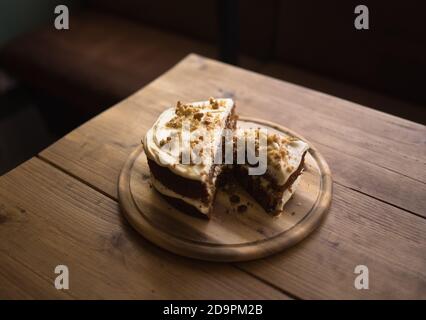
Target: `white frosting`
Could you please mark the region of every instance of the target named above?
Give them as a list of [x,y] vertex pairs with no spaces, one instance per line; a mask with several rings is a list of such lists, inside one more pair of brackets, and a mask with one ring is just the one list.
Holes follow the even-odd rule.
[[[197,209],[202,213],[207,215],[211,208],[203,202],[198,199],[190,198],[177,193],[170,189],[165,186],[151,175],[151,182],[155,189],[159,192],[165,195],[170,197],[179,199],[190,205],[191,205]],[[290,199],[296,190],[298,185],[300,181],[301,175],[294,181],[291,187],[286,189],[283,193],[282,199],[278,203],[275,209],[278,212],[283,211],[284,206]]]
[[163,185],[161,182],[156,179],[151,175],[151,182],[155,189],[159,192],[165,195],[170,197],[179,199],[191,205],[197,209],[202,213],[207,215],[210,209],[211,208],[199,199],[190,198],[177,193]]
[[284,207],[284,206],[290,199],[296,190],[300,181],[301,175],[299,175],[299,177],[295,180],[290,188],[288,188],[284,191],[282,199],[278,203],[276,207],[276,211],[282,211]]
[[302,160],[304,153],[309,149],[309,145],[301,140],[297,140],[292,142],[286,146],[288,153],[288,158],[285,160],[280,160],[278,167],[268,162],[267,170],[270,175],[275,178],[278,185],[284,185],[292,174],[296,172]]
[[[263,152],[270,152],[275,149],[278,153],[281,150],[285,150],[287,153],[286,157],[272,160],[274,161],[267,160],[266,172],[275,180],[276,184],[280,186],[285,184],[290,176],[295,172],[296,172],[302,160],[304,153],[309,149],[309,145],[303,141],[297,139],[284,133],[269,132],[264,128],[260,128],[263,130],[259,130],[259,136],[258,141],[262,141],[262,137],[266,142],[268,134],[277,134],[279,140],[284,139],[288,139],[289,143],[275,142],[269,143],[268,146],[260,144],[259,147],[259,154]],[[246,132],[249,130],[253,130],[258,128],[238,128],[237,133],[239,140],[243,137],[247,139],[253,139],[255,135],[251,134],[247,135]],[[259,160],[263,159],[259,156]]]
[[[184,177],[188,179],[204,181],[208,178],[208,174],[214,161],[214,154],[210,153],[204,153],[203,163],[193,164],[182,164],[179,157],[182,145],[182,128],[172,128],[166,124],[175,117],[175,108],[169,108],[161,114],[153,126],[147,133],[144,140],[144,147],[147,157],[156,162],[158,165],[166,167],[176,174]],[[191,103],[192,106],[200,108],[198,112],[205,114],[208,112],[214,117],[220,120],[215,124],[215,128],[209,131],[209,137],[205,137],[204,141],[201,141],[201,145],[196,145],[206,150],[210,150],[214,153],[221,141],[222,131],[225,125],[226,120],[234,105],[233,99],[216,99],[219,105],[217,109],[211,107],[209,101],[203,101]],[[171,136],[171,141],[164,146],[164,141]]]

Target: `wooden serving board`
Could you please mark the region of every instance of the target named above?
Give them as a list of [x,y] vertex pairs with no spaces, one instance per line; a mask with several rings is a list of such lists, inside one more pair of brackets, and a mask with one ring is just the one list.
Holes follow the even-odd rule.
[[[296,244],[312,232],[320,223],[330,205],[332,194],[332,182],[330,170],[325,160],[312,144],[301,136],[284,127],[258,119],[240,118],[238,126],[247,126],[266,127],[270,133],[275,130],[295,136],[309,143],[311,148],[305,157],[305,169],[296,192],[286,205],[282,214],[277,217],[269,215],[241,188],[237,187],[231,192],[241,197],[238,204],[231,203],[229,192],[218,190],[211,219],[209,220],[189,215],[176,209],[167,203],[161,195],[150,185],[150,173],[142,146],[138,148],[132,153],[122,169],[119,179],[118,194],[123,213],[132,226],[145,238],[165,249],[180,255],[198,259],[214,261],[241,261],[255,259],[270,255]],[[248,209],[243,212],[238,210],[238,205],[246,205]]]

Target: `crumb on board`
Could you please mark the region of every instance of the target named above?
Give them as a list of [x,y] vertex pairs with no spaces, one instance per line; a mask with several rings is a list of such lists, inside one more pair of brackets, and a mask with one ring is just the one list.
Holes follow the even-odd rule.
[[239,203],[240,201],[240,197],[238,195],[234,194],[232,194],[229,198],[232,203]]
[[239,205],[237,209],[239,213],[243,213],[244,212],[248,210],[246,209],[248,209],[246,205]]

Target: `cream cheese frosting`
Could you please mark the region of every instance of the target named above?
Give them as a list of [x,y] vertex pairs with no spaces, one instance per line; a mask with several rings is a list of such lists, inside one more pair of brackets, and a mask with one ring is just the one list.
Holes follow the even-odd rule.
[[276,208],[274,209],[278,212],[282,212],[285,204],[288,202],[296,190],[300,182],[301,176],[299,176],[293,183],[291,187],[286,189],[283,194],[282,199],[278,202]]
[[[226,120],[232,110],[234,103],[232,99],[212,99],[205,101],[201,101],[183,105],[178,103],[178,107],[166,109],[159,117],[153,126],[146,134],[144,140],[144,147],[147,157],[156,162],[158,165],[166,167],[176,174],[188,179],[203,181],[207,180],[211,167],[214,162],[214,157],[213,153],[221,142],[222,130],[225,126]],[[189,164],[182,161],[183,156],[181,152],[185,146],[192,145],[192,136],[204,137],[197,139],[195,148],[204,150],[202,161]],[[197,133],[197,128],[195,128],[197,123],[202,123],[199,129],[209,129]],[[179,110],[182,111],[180,115]]]
[[[199,199],[197,199],[186,197],[171,190],[165,186],[151,175],[151,182],[155,189],[159,192],[165,195],[170,197],[179,199],[191,205],[196,208],[201,212],[207,215],[210,211],[211,207]],[[290,199],[294,193],[300,181],[301,176],[299,176],[293,183],[291,188],[286,189],[283,193],[282,199],[277,203],[275,210],[282,213],[284,206]]]
[[155,189],[160,193],[173,198],[179,199],[185,202],[199,210],[202,213],[207,215],[211,209],[209,205],[203,202],[199,199],[192,198],[186,197],[173,191],[165,186],[151,175],[151,182]]
[[[267,155],[266,159],[267,161],[266,172],[275,180],[276,184],[280,186],[285,184],[291,175],[296,172],[302,160],[304,154],[309,149],[309,145],[305,142],[287,134],[283,133],[271,133],[266,130],[255,128],[237,128],[237,135],[238,139],[247,138],[253,139],[256,136],[257,141],[267,141],[263,145],[261,142],[256,150],[257,154],[265,153]],[[251,130],[255,130],[256,134],[246,135]],[[263,157],[258,157],[260,161]],[[251,150],[247,150],[248,154]]]
[[309,144],[288,135],[280,135],[278,137],[279,141],[272,141],[268,146],[268,160],[269,160],[269,156],[274,157],[278,153],[284,151],[285,155],[268,162],[267,171],[275,180],[278,185],[284,185],[292,174],[296,172],[302,160],[302,157],[309,148]]

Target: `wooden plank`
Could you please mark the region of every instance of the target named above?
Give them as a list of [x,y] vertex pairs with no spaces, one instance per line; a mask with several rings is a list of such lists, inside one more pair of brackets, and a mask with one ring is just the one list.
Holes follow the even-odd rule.
[[426,218],[426,184],[417,181],[411,178],[393,171],[381,167],[377,165],[346,154],[329,146],[317,143],[317,146],[325,156],[331,168],[335,181],[345,186],[359,191],[418,214]]
[[[121,216],[117,203],[35,157],[0,179],[0,287],[0,297],[5,298],[91,298],[187,299],[226,299],[245,298],[284,299],[289,297],[232,266],[224,264],[210,264],[178,257],[155,247],[143,239],[131,229]],[[60,264],[68,265],[70,272],[70,288],[67,292],[54,289],[54,267]]]
[[[286,252],[267,259],[241,264],[240,267],[277,286],[284,288],[296,296],[307,299],[426,299],[426,219],[414,215],[402,214],[398,208],[390,206],[339,185],[335,184],[332,206],[324,223],[306,240]],[[354,268],[358,265],[366,265],[369,269],[369,290],[357,290],[354,286],[355,277]]]
[[[327,218],[318,231],[294,248],[270,258],[239,265],[239,267],[301,298],[426,298],[426,257],[424,253],[426,249],[426,220],[411,214],[403,214],[401,210],[339,185],[335,184],[332,206]],[[356,290],[353,285],[355,277],[353,270],[359,264],[367,265],[370,269],[370,290]]]
[[[333,201],[329,217],[317,233],[296,248],[265,261],[265,265],[249,264],[245,269],[259,276],[302,298],[320,298],[325,297],[342,298],[423,297],[425,292],[424,286],[426,265],[424,254],[426,240],[424,236],[425,220],[403,212],[395,208],[335,184]],[[354,275],[353,270],[355,265],[366,263],[377,276],[374,282],[374,290],[362,291],[355,290],[353,286]],[[270,272],[259,272],[264,269]]]
[[417,214],[426,216],[426,184],[426,150],[424,146],[426,135],[426,127],[415,123],[379,112],[336,98],[196,56],[191,55],[173,69],[131,97],[84,125],[41,153],[41,157],[46,159],[115,197],[118,174],[128,154],[138,145],[140,140],[162,110],[179,99],[188,100],[204,99],[208,95],[233,95],[237,100],[238,113],[248,116],[255,116],[286,125],[316,143],[331,165],[334,179],[340,183]]
[[[18,262],[2,250],[1,266],[0,271],[0,299],[4,300],[15,299],[34,299],[37,297],[40,299],[47,299],[52,296],[42,288],[46,283],[45,279],[41,279],[39,275],[35,273],[29,268]],[[21,287],[21,283],[26,283],[26,286],[32,288],[28,292]],[[64,294],[61,296],[58,295],[57,299],[64,298],[68,295]]]
[[[335,182],[334,196],[329,217],[318,231],[297,247],[271,258],[239,266],[301,298],[340,298],[425,297],[425,219],[414,215],[372,198],[368,195],[424,216],[426,211],[424,196],[425,127],[417,124],[295,86],[192,55],[183,62],[147,87],[73,132],[41,154],[42,157],[115,198],[118,175],[129,153],[139,144],[139,140],[155,120],[161,110],[177,100],[200,100],[210,95],[232,95],[236,98],[239,112],[248,116],[256,116],[286,125],[312,140],[330,163]],[[371,272],[371,290],[359,291],[354,289],[354,266],[367,263]]]
[[272,62],[251,69],[267,75],[309,88],[338,97],[345,97],[342,99],[347,99],[356,103],[367,106],[408,119],[416,119],[417,122],[424,122],[424,116],[423,107],[419,104],[397,98],[373,91],[351,84],[344,82],[313,72],[290,65],[278,62]]

